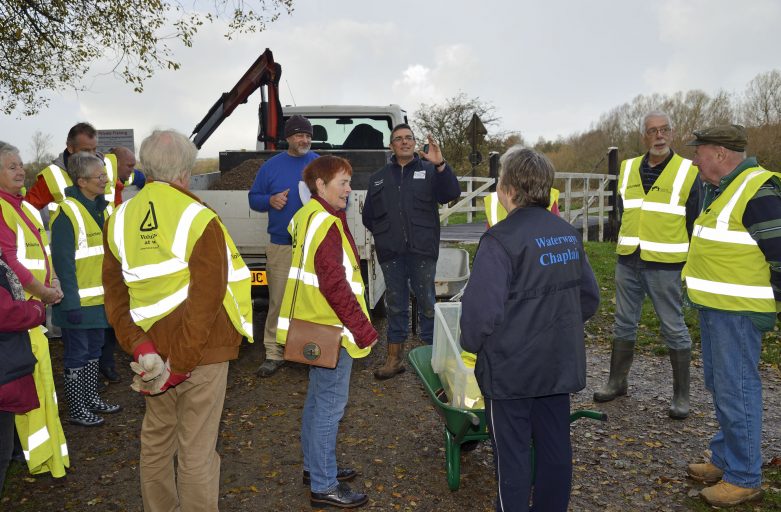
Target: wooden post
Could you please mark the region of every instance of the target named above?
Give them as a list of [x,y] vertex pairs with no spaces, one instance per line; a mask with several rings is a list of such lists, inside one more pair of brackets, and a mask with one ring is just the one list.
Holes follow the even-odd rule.
[[583,241],[588,241],[589,237],[588,212],[588,194],[590,193],[589,186],[589,179],[587,176],[584,180],[582,203],[582,217],[581,221],[583,237]]

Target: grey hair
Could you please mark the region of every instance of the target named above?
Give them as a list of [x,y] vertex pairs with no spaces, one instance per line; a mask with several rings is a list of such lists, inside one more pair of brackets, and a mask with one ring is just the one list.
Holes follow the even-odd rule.
[[537,206],[548,207],[550,200],[550,191],[555,174],[554,166],[548,158],[543,154],[519,145],[516,145],[507,150],[500,159],[500,166],[499,187],[508,192],[512,188],[516,194],[511,198],[513,203],[518,207]]
[[0,166],[3,166],[5,159],[7,155],[19,155],[19,150],[14,146],[6,142],[0,141]]
[[68,157],[67,168],[67,172],[74,184],[77,184],[78,179],[81,178],[87,179],[91,177],[91,173],[95,167],[103,168],[104,164],[103,160],[90,152],[81,151],[73,154]]
[[642,119],[639,126],[640,132],[641,134],[645,135],[646,128],[646,124],[649,119],[653,117],[662,117],[666,119],[669,126],[673,129],[673,124],[671,119],[669,115],[665,112],[660,110],[655,110],[647,113]]
[[184,135],[174,130],[156,130],[141,143],[139,154],[144,173],[149,177],[157,181],[170,182],[175,181],[180,178],[189,178],[196,161],[198,151],[194,144]]

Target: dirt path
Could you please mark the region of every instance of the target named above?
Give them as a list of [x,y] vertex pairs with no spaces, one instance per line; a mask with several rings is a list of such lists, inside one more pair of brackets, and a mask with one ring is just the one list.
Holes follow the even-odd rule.
[[[591,345],[588,350],[588,387],[573,397],[573,407],[607,411],[610,419],[605,423],[582,419],[572,425],[575,467],[571,511],[688,510],[686,499],[700,488],[684,478],[685,463],[700,457],[716,427],[710,400],[703,387],[701,369],[696,361],[692,379],[693,415],[685,421],[670,420],[666,414],[671,390],[667,357],[639,354],[633,368],[629,396],[595,407],[590,396],[605,378],[609,354],[603,346]],[[445,476],[442,424],[412,370],[384,384],[373,380],[370,370],[381,361],[381,350],[354,364],[349,406],[342,424],[338,446],[340,463],[353,465],[361,471],[354,484],[369,494],[371,502],[362,510],[469,511],[492,511],[495,493],[490,445],[486,443],[462,457],[461,489],[449,492]],[[310,510],[307,489],[301,483],[301,460],[298,441],[301,411],[307,386],[307,373],[304,367],[285,366],[272,379],[256,379],[254,371],[262,360],[262,344],[243,347],[240,359],[231,366],[219,451],[222,455],[221,511],[287,511]],[[143,400],[128,389],[130,373],[125,356],[121,356],[123,383],[109,386],[107,396],[125,407],[121,413],[107,418],[105,426],[91,429],[65,425],[72,466],[67,478],[55,481],[48,477],[31,478],[18,464],[13,467],[0,508],[9,511],[141,511],[138,478],[138,433],[143,413]],[[781,383],[777,369],[763,368],[766,413],[763,439],[764,459],[780,456],[781,425],[779,407]],[[61,368],[61,345],[57,339],[51,345],[55,368]]]

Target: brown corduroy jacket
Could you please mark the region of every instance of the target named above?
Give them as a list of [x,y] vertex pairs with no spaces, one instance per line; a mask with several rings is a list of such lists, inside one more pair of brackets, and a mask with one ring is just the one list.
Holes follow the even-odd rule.
[[[227,361],[237,358],[242,337],[232,324],[222,304],[227,288],[227,251],[225,239],[218,219],[213,219],[206,227],[202,235],[194,245],[189,262],[190,280],[187,299],[169,314],[155,322],[147,333],[134,323],[130,315],[128,289],[123,278],[121,264],[109,249],[105,227],[104,235],[103,285],[106,314],[116,333],[117,340],[125,351],[132,354],[136,346],[147,340],[151,341],[162,358],[170,361],[171,371],[178,373],[188,373],[197,366]],[[174,188],[201,202],[196,196],[173,184]],[[159,222],[177,222],[179,219],[158,219]]]

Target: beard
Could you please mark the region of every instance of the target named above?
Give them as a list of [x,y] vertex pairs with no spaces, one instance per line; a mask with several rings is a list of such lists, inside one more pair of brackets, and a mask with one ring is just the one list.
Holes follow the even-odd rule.
[[301,144],[294,144],[290,146],[290,150],[298,156],[304,156],[309,152],[311,147],[311,143],[303,143]]

